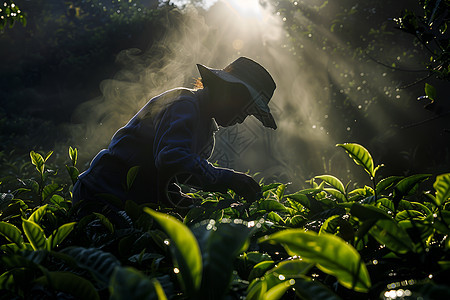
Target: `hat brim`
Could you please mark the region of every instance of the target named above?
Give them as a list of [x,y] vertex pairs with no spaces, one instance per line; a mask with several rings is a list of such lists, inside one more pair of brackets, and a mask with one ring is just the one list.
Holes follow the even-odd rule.
[[250,114],[254,115],[264,126],[274,129],[278,129],[276,123],[271,113],[268,105],[261,99],[262,95],[249,85],[243,81],[236,77],[226,72],[221,69],[213,69],[197,63],[197,67],[204,83],[206,85],[212,81],[222,80],[229,83],[237,83],[241,84],[245,86],[249,92],[255,105],[256,110]]

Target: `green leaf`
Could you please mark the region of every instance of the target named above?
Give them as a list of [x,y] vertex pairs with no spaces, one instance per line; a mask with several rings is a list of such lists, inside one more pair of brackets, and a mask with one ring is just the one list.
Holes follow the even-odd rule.
[[111,278],[110,288],[109,286],[111,296],[110,297],[111,300],[134,299],[141,299],[145,300],[158,299],[165,299],[159,297],[159,294],[164,293],[161,287],[157,293],[156,286],[149,278],[139,271],[131,267],[117,267],[114,272]]
[[319,232],[319,236],[320,235],[324,233],[336,234],[338,230],[339,225],[341,218],[342,217],[338,215],[334,215],[326,219],[320,228]]
[[33,151],[31,151],[30,154],[31,160],[33,165],[35,165],[38,172],[42,175],[44,172],[44,167],[45,163],[43,158],[42,155]]
[[343,144],[337,144],[337,146],[344,148],[348,155],[353,159],[356,164],[362,166],[367,173],[373,178],[375,176],[373,160],[368,150],[362,146],[358,144],[352,143],[347,143]]
[[167,297],[161,284],[155,277],[153,280],[152,278],[152,282],[154,286],[156,294],[158,300],[167,300]]
[[414,249],[414,245],[411,239],[404,229],[399,226],[394,220],[380,220],[370,229],[369,233],[382,245],[384,245],[389,249],[395,252],[403,254],[413,250]]
[[97,217],[106,228],[112,233],[114,233],[114,227],[113,225],[107,217],[100,213],[98,213],[94,212],[93,214]]
[[120,266],[120,262],[115,256],[108,252],[105,252],[99,249],[94,248],[74,247],[67,247],[59,252],[65,254],[73,258],[75,262],[78,267],[88,271],[97,281],[104,289],[109,285],[110,279],[113,273],[115,268]]
[[279,201],[283,198],[286,187],[286,185],[284,184],[280,184],[282,185],[279,185],[276,191],[276,196]]
[[280,183],[272,183],[268,185],[263,185],[261,188],[261,192],[264,193],[270,190],[277,188],[281,185],[283,184]]
[[285,222],[281,216],[277,213],[273,211],[272,211],[268,213],[266,218],[271,221],[275,223],[279,223],[284,224]]
[[308,222],[308,221],[304,216],[300,215],[296,215],[292,217],[291,217],[289,221],[289,225],[292,227],[300,227],[304,225],[304,224]]
[[72,148],[70,145],[69,150],[69,157],[71,160],[73,168],[74,167],[75,167],[77,162],[78,156],[78,152],[77,148]]
[[450,196],[450,173],[446,173],[448,174],[437,175],[435,183],[434,182],[433,186],[436,191],[436,204],[439,206],[443,205],[443,204],[449,200]]
[[271,288],[267,291],[264,294],[262,299],[265,300],[277,300],[281,298],[286,292],[288,290],[295,284],[295,280],[291,279],[292,280],[285,281],[278,284]]
[[363,221],[370,220],[376,220],[385,219],[392,220],[392,217],[385,212],[385,211],[379,208],[372,205],[356,203],[352,205],[350,212],[352,215]]
[[49,250],[47,247],[47,243],[46,239],[45,234],[42,228],[37,224],[35,222],[24,219],[22,219],[22,224],[24,232],[32,246],[34,250],[39,250],[44,249]]
[[417,174],[405,178],[400,181],[395,185],[394,190],[395,195],[400,196],[405,196],[413,194],[416,190],[417,189],[417,185],[421,182],[428,179],[431,175],[432,174]]
[[292,194],[285,196],[289,199],[301,204],[304,207],[308,209],[310,209],[310,205],[311,206],[309,198],[304,194]]
[[49,272],[44,276],[40,277],[35,280],[35,282],[48,286],[58,291],[64,292],[70,294],[74,296],[78,299],[94,299],[92,300],[100,299],[99,295],[94,286],[90,281],[80,276],[73,273],[67,272]]
[[50,157],[53,153],[53,151],[49,151],[46,155],[44,159],[44,162],[46,162]]
[[347,199],[345,195],[341,193],[342,192],[338,190],[333,188],[324,188],[324,191],[336,198],[337,202],[342,203],[348,202],[347,201]]
[[359,254],[353,247],[337,236],[326,234],[318,235],[314,232],[297,229],[288,229],[260,239],[261,242],[281,243],[288,253],[293,256],[297,255],[307,262],[316,263],[318,268],[327,273],[336,277],[343,286],[361,292],[367,292],[371,285],[368,271]]
[[286,211],[286,207],[281,203],[276,200],[269,199],[267,200],[263,200],[259,203],[258,208],[260,210],[264,210],[269,212],[272,211]]
[[324,181],[331,186],[335,188],[339,191],[344,195],[345,195],[345,188],[343,184],[338,178],[331,175],[322,175],[318,176],[313,177]]
[[387,198],[382,198],[377,200],[376,205],[377,207],[382,209],[385,211],[392,212],[395,210],[395,206],[393,201]]
[[44,201],[50,197],[55,193],[62,190],[62,187],[58,186],[60,185],[56,183],[52,183],[44,187],[44,188],[42,192],[42,200]]
[[330,290],[323,284],[318,281],[312,280],[311,278],[304,276],[299,277],[301,278],[295,279],[295,283],[293,287],[295,288],[295,292],[298,298],[305,300],[313,300],[317,299],[324,300],[340,300],[341,298]]
[[79,170],[76,167],[72,166],[67,166],[66,164],[66,169],[69,175],[73,185],[74,184],[75,184],[78,179],[79,174],[80,174]]
[[35,222],[33,223],[39,224],[39,223],[44,215],[46,214],[47,210],[48,204],[47,204],[40,207],[32,213],[30,217],[29,216],[28,221]]
[[22,233],[19,228],[18,228],[12,224],[8,223],[2,221],[1,223],[0,221],[0,234],[4,236],[7,240],[15,244],[19,247],[22,248],[24,243],[23,236],[22,238]]
[[159,224],[167,234],[173,245],[172,249],[174,249],[176,258],[180,272],[181,278],[181,284],[188,295],[192,296],[197,293],[200,287],[202,279],[202,272],[203,268],[202,263],[202,258],[199,246],[193,234],[189,229],[189,228],[172,216],[162,213],[157,212],[145,206],[144,211],[152,216]]
[[389,188],[404,178],[401,176],[391,176],[386,178],[385,178],[378,182],[376,186],[376,191],[377,195],[381,195],[384,192]]
[[130,168],[127,174],[127,189],[130,190],[134,181],[136,178],[140,168],[140,166],[135,166],[131,168]]
[[213,219],[204,225],[194,228],[193,232],[198,241],[201,250],[203,265],[203,273],[199,299],[219,299],[225,294],[228,289],[231,282],[234,264],[236,257],[248,247],[247,241],[252,230],[242,223],[242,220],[234,220],[227,223],[217,223]]
[[427,83],[425,83],[425,88],[424,88],[426,96],[433,102],[436,100],[436,91],[435,87]]
[[61,226],[52,233],[52,234],[47,241],[49,245],[48,249],[52,249],[54,248],[58,245],[63,242],[63,241],[70,233],[74,228],[76,224],[76,222],[70,222],[72,223],[67,223]]
[[252,280],[263,276],[265,272],[273,267],[275,263],[271,260],[267,260],[269,261],[263,261],[256,264],[250,272],[248,279],[250,281]]
[[412,219],[424,219],[425,217],[425,216],[422,212],[414,210],[403,210],[396,215],[395,220],[398,222],[405,220]]

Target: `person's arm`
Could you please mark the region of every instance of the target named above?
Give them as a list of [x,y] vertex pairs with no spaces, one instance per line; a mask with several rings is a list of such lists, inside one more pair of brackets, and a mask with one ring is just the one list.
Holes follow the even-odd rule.
[[226,192],[229,187],[249,200],[254,200],[255,196],[260,190],[259,185],[248,175],[228,169],[215,167],[197,154],[191,152],[192,150],[196,120],[201,117],[197,106],[194,102],[188,101],[179,101],[172,104],[164,113],[156,129],[156,134],[154,142],[154,150],[155,164],[159,171],[167,178],[180,172],[193,174],[205,190]]

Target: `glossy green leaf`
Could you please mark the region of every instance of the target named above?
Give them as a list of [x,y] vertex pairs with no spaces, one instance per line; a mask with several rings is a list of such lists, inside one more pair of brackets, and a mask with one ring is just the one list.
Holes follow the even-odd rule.
[[386,219],[390,220],[393,218],[389,215],[383,210],[379,208],[372,205],[356,203],[352,205],[350,212],[352,215],[363,221],[368,220],[374,219],[377,220],[382,219]]
[[285,223],[285,222],[281,216],[277,213],[273,211],[272,211],[267,214],[267,219],[273,222],[278,223]]
[[286,196],[287,198],[300,204],[304,207],[308,209],[309,209],[311,205],[310,206],[310,201],[308,197],[304,194],[291,194]]
[[44,172],[44,168],[45,162],[44,164],[44,159],[41,154],[31,151],[30,154],[30,156],[32,163],[36,168],[40,174],[43,174]]
[[22,238],[22,233],[19,228],[12,224],[5,222],[1,221],[3,222],[0,222],[0,234],[6,238],[9,241],[15,244],[20,248],[22,248],[24,243],[23,236]]
[[330,175],[321,175],[319,176],[315,176],[314,178],[320,179],[324,181],[328,184],[336,189],[344,195],[345,195],[345,188],[343,184],[337,177]]
[[172,216],[162,213],[157,212],[147,207],[143,210],[152,216],[159,224],[167,234],[173,245],[175,250],[175,255],[181,275],[182,281],[181,283],[185,291],[189,294],[194,295],[199,289],[201,284],[203,267],[202,264],[202,257],[198,243],[190,229]]
[[73,247],[69,247],[59,251],[62,253],[68,255],[73,259],[76,266],[82,269],[86,270],[97,280],[97,284],[99,284],[106,288],[109,284],[110,278],[113,273],[115,268],[120,266],[120,261],[112,254],[96,248]]
[[107,228],[109,232],[113,233],[114,231],[114,227],[113,225],[108,218],[104,215],[103,214],[94,212],[93,214],[100,220],[103,225]]
[[93,300],[100,299],[99,295],[94,286],[90,281],[80,276],[73,273],[67,272],[49,272],[45,274],[47,275],[36,279],[36,282],[47,286],[55,290],[67,293],[73,296],[78,299],[91,299]]
[[263,279],[262,280],[258,279],[256,279],[248,286],[247,291],[246,300],[259,300],[263,298],[263,296],[267,290],[267,281]]
[[382,245],[385,245],[389,249],[398,253],[406,253],[414,249],[414,245],[411,239],[404,229],[399,226],[394,220],[380,220],[370,229],[369,233]]
[[403,210],[396,215],[395,220],[398,222],[404,220],[412,219],[417,218],[425,218],[425,216],[422,212],[414,210]]
[[283,184],[281,183],[270,183],[272,184],[264,185],[262,186],[261,191],[264,193],[270,190],[272,190],[279,187],[279,186]]
[[66,166],[66,169],[69,175],[73,185],[74,184],[75,184],[78,179],[78,177],[80,173],[78,169],[76,167],[72,166]]
[[28,219],[28,221],[35,222],[33,223],[39,224],[39,223],[44,215],[46,214],[47,210],[48,204],[47,204],[40,207],[33,212]]
[[131,167],[127,173],[127,189],[130,190],[138,174],[140,167],[138,166],[133,166],[135,167]]
[[399,196],[405,196],[413,194],[416,190],[417,189],[417,185],[421,182],[428,179],[431,175],[429,174],[417,174],[405,178],[400,181],[395,185],[394,189],[394,193]]
[[78,157],[78,152],[77,148],[72,148],[70,145],[69,150],[69,158],[71,159],[72,165],[72,166],[76,166]]
[[436,204],[439,206],[443,204],[449,200],[450,196],[450,173],[439,175],[438,175],[435,182],[434,182],[433,186],[436,191]]
[[204,299],[208,298],[213,299],[217,299],[224,295],[228,289],[232,278],[233,266],[237,256],[248,247],[248,239],[252,230],[242,223],[242,220],[237,219],[226,223],[218,223],[212,220],[205,224],[194,228],[193,232],[198,241],[201,250],[203,265],[203,278],[201,286],[199,298]]
[[300,215],[295,215],[289,219],[289,225],[292,227],[300,227],[304,225],[304,224],[308,222],[308,221],[304,216]]
[[292,259],[280,262],[273,268],[266,273],[267,275],[272,274],[279,278],[279,275],[283,275],[285,279],[296,278],[302,275],[306,275],[311,269],[314,265],[303,260],[296,258],[298,259]]
[[347,199],[345,195],[341,193],[342,192],[338,190],[333,188],[324,188],[324,191],[329,194],[335,197],[338,203],[343,203],[347,202]]
[[158,300],[167,300],[167,297],[161,284],[155,277],[153,280],[152,278],[152,282],[155,289],[156,296]]
[[376,186],[376,191],[377,195],[380,195],[384,193],[387,189],[391,187],[395,184],[399,182],[400,180],[404,178],[405,177],[399,176],[390,176],[379,181]]
[[70,222],[72,223],[68,223],[64,224],[54,231],[47,241],[49,244],[49,249],[52,249],[63,242],[67,236],[71,233],[77,223],[75,222]]
[[47,247],[47,242],[45,234],[42,228],[37,224],[32,221],[26,220],[27,219],[22,219],[22,224],[24,232],[28,239],[34,250],[38,250],[45,249],[49,250]]
[[341,216],[337,215],[335,215],[326,219],[320,228],[319,233],[319,235],[325,233],[336,234],[338,230],[339,224],[340,219],[341,221]]
[[262,200],[259,204],[258,206],[259,210],[274,211],[285,211],[286,209],[284,205],[276,200],[269,199],[267,200]]
[[375,176],[373,160],[368,150],[362,146],[358,144],[352,143],[346,143],[344,144],[337,144],[337,146],[344,148],[348,155],[353,159],[356,164],[362,166],[367,173],[372,177],[374,177]]
[[[281,262],[270,270],[266,272],[263,276],[252,281],[248,288],[248,292],[247,299],[263,299],[269,289],[270,290],[281,283],[287,282],[292,285],[292,281],[288,282],[292,279],[305,278],[304,274],[306,274],[314,265],[299,259],[294,259]],[[271,291],[275,292],[276,290]]]
[[427,83],[425,83],[425,88],[424,88],[426,96],[428,96],[429,99],[433,101],[436,100],[436,91],[435,87]]
[[396,209],[395,208],[393,201],[387,198],[382,198],[377,200],[376,205],[378,208],[382,209],[387,212],[392,212]]
[[284,184],[280,184],[282,185],[279,185],[276,191],[276,195],[278,200],[281,201],[282,197],[283,198],[286,187],[286,185]]
[[288,229],[260,239],[260,242],[280,243],[290,255],[298,255],[304,260],[308,262],[316,263],[319,268],[326,273],[335,276],[342,285],[348,288],[363,292],[367,292],[371,285],[368,271],[359,254],[353,247],[340,238],[329,234],[318,235],[314,232],[297,229]]
[[264,261],[260,262],[254,266],[250,273],[248,277],[249,282],[250,281],[259,277],[262,277],[266,271],[272,268],[274,264],[274,261],[270,260],[268,261]]
[[62,190],[62,187],[58,186],[60,185],[56,183],[52,183],[44,187],[42,193],[42,199],[43,201],[47,199],[53,195],[55,193]]
[[277,300],[281,298],[286,292],[288,290],[295,284],[295,280],[291,279],[280,283],[271,288],[267,291],[264,294],[262,298],[264,300]]

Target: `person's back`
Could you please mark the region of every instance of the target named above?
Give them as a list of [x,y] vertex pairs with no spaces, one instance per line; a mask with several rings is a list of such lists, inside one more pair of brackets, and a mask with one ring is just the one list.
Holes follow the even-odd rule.
[[[123,201],[132,200],[137,203],[156,202],[161,201],[164,194],[165,182],[157,177],[165,177],[158,169],[163,170],[169,175],[169,169],[180,169],[193,168],[185,164],[191,164],[191,159],[186,159],[187,153],[183,153],[187,148],[192,153],[204,159],[208,159],[213,147],[213,131],[216,127],[214,121],[201,113],[200,100],[197,94],[191,90],[185,89],[174,89],[153,98],[124,126],[115,133],[108,148],[99,152],[92,162],[90,168],[79,176],[79,181],[90,191],[81,196],[82,199],[95,198],[90,200],[99,201],[106,204],[111,200],[111,195]],[[136,176],[130,189],[127,185],[127,173],[133,167],[138,167]],[[182,128],[176,128],[178,122]],[[175,157],[175,162],[171,157]]]
[[[153,98],[123,127],[116,132],[108,148],[99,152],[92,162],[88,170],[81,174],[73,190],[73,202],[78,204],[82,215],[94,211],[102,211],[105,207],[109,210],[119,210],[127,199],[140,203],[156,203],[170,205],[166,200],[166,190],[169,178],[180,173],[191,174],[198,185],[207,190],[226,192],[229,188],[250,201],[254,201],[260,191],[260,186],[248,175],[223,168],[215,167],[206,160],[212,153],[214,142],[214,133],[217,129],[216,120],[219,126],[229,126],[243,122],[248,115],[254,115],[267,127],[276,128],[276,124],[267,105],[275,89],[275,84],[269,73],[257,63],[247,58],[241,57],[222,70],[210,69],[202,65],[198,65],[205,88],[197,90],[183,89],[174,89]],[[127,183],[127,174],[131,168],[138,171],[131,187]]]

